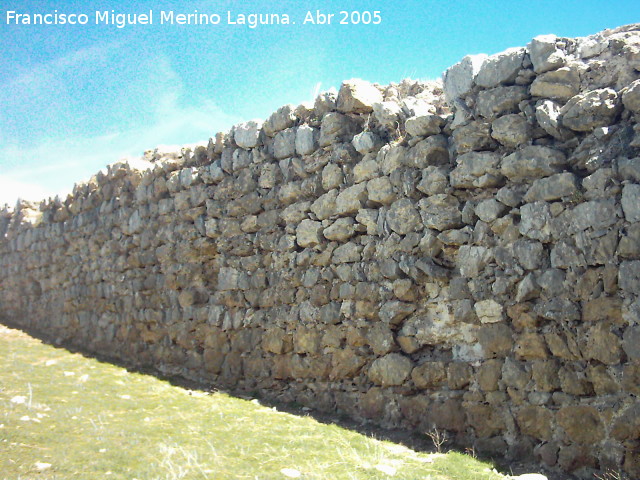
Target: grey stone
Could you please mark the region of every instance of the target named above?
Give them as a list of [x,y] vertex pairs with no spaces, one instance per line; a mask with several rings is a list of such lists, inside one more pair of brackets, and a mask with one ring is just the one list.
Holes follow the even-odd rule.
[[405,123],[405,128],[408,133],[413,136],[422,137],[439,134],[443,125],[445,123],[443,118],[437,115],[424,115],[408,118]]
[[370,180],[367,184],[368,199],[373,202],[383,205],[389,205],[394,202],[396,198],[397,198],[392,185],[388,177],[379,177]]
[[312,202],[306,201],[292,204],[283,209],[280,214],[281,219],[287,224],[298,224],[304,219],[308,217],[308,213]]
[[319,130],[318,130],[307,125],[301,125],[296,129],[295,150],[298,155],[311,155],[318,147]]
[[419,200],[420,214],[425,227],[440,231],[456,228],[463,226],[461,212],[459,206],[459,202],[457,198],[451,195],[443,194],[440,194]]
[[323,228],[321,223],[307,219],[303,219],[298,225],[296,229],[296,240],[299,246],[304,248],[318,246],[322,241],[322,234]]
[[403,112],[401,107],[396,101],[383,101],[385,102],[374,103],[373,106],[374,115],[379,124],[390,129],[395,129],[399,128]]
[[318,141],[319,147],[325,147],[341,141],[348,141],[350,142],[355,134],[359,133],[360,127],[354,119],[340,113],[334,112],[326,114],[322,120],[319,140]]
[[341,168],[337,165],[333,163],[328,163],[323,169],[321,179],[323,189],[327,191],[338,188],[342,183],[344,179],[344,175]]
[[632,361],[636,361],[640,360],[640,328],[639,324],[634,326],[629,326],[625,331],[623,337],[622,347],[626,354]]
[[450,67],[443,73],[443,81],[445,97],[448,103],[457,98],[466,96],[471,90],[474,84],[474,80],[482,65],[488,57],[484,54],[479,55],[469,55],[464,57],[461,61]]
[[481,322],[482,323],[494,323],[499,322],[503,320],[503,307],[498,303],[494,300],[490,299],[481,301],[475,303],[474,308],[477,315]]
[[353,170],[353,183],[360,183],[374,178],[379,175],[379,165],[375,159],[367,157],[356,165]]
[[418,190],[427,195],[432,195],[445,193],[449,185],[448,169],[442,167],[430,166],[422,171],[422,178],[420,182],[416,187]]
[[476,278],[482,270],[490,263],[493,258],[492,250],[482,246],[463,245],[459,248],[456,263],[461,276],[467,278]]
[[402,385],[409,376],[413,367],[411,360],[407,357],[398,353],[391,353],[387,355],[379,358],[374,361],[369,369],[368,374],[369,379],[376,384],[385,387]]
[[544,246],[539,242],[521,239],[513,243],[513,251],[516,259],[523,268],[527,270],[536,270],[542,267],[544,250]]
[[576,232],[585,230],[589,228],[597,229],[606,228],[616,223],[617,219],[616,207],[613,201],[609,200],[593,200],[595,201],[584,202],[576,206],[570,213],[570,227]]
[[503,145],[508,147],[513,148],[530,141],[532,137],[532,130],[531,126],[527,120],[523,115],[512,114],[505,115],[495,120],[492,124],[491,136]]
[[355,232],[355,224],[354,220],[350,217],[337,219],[332,225],[324,229],[323,233],[324,237],[330,240],[334,241],[343,242],[347,240],[353,236]]
[[541,128],[548,134],[559,140],[567,140],[571,134],[570,132],[561,126],[559,121],[561,106],[551,100],[545,100],[536,107],[536,119]]
[[274,137],[280,131],[293,127],[296,118],[294,113],[295,109],[295,105],[288,104],[281,107],[275,112],[264,122],[263,127],[264,132],[270,137]]
[[496,194],[496,199],[502,203],[510,207],[516,207],[522,203],[523,198],[527,191],[529,187],[525,184],[515,185],[502,187]]
[[420,215],[409,198],[402,198],[392,204],[387,213],[386,219],[389,226],[392,230],[401,235],[405,235],[422,227]]
[[521,221],[519,226],[519,230],[521,234],[532,239],[545,243],[551,240],[552,234],[551,217],[551,213],[548,202],[536,202],[523,205],[520,210],[521,216]]
[[562,152],[548,147],[540,146],[527,146],[502,159],[501,173],[514,182],[525,182],[552,175],[559,172],[566,163],[566,157]]
[[569,197],[575,194],[578,188],[577,183],[577,179],[574,174],[567,172],[553,175],[546,178],[535,180],[527,192],[524,198],[524,202],[533,202],[541,200],[546,201],[551,201],[560,199],[564,197]]
[[275,135],[274,144],[274,155],[278,160],[295,156],[296,150],[296,131],[291,128],[280,131]]
[[416,306],[411,303],[403,302],[396,300],[385,302],[380,309],[379,315],[381,320],[387,324],[394,327],[399,325],[412,313],[416,310]]
[[492,152],[470,152],[459,156],[457,159],[457,166],[450,174],[450,181],[452,187],[459,188],[491,188],[499,185],[504,178],[499,167],[501,159],[500,155]]
[[622,96],[622,101],[625,107],[629,110],[635,113],[640,113],[640,79],[634,81],[627,87]]
[[472,121],[466,125],[455,128],[452,136],[454,145],[458,154],[462,154],[473,151],[491,150],[497,145],[490,135],[491,123],[480,121]]
[[334,189],[322,195],[314,202],[310,206],[310,210],[315,214],[317,219],[322,220],[327,219],[336,214],[336,200],[338,196],[338,192],[337,189]]
[[536,73],[541,73],[561,67],[566,63],[566,56],[564,52],[557,47],[557,37],[554,35],[540,35],[535,37],[528,45],[529,54],[533,68]]
[[362,248],[351,241],[336,248],[333,252],[331,259],[332,263],[336,264],[351,263],[359,262],[361,259],[361,252]]
[[475,82],[479,87],[490,88],[503,84],[513,83],[522,67],[522,65],[526,51],[524,48],[512,48],[497,54],[492,55],[484,60],[475,79]]
[[384,101],[382,95],[379,89],[368,82],[360,79],[352,79],[343,82],[339,91],[337,101],[337,110],[344,113],[369,113],[373,111],[373,104]]
[[628,293],[637,294],[640,290],[640,260],[634,260],[632,261],[627,261],[621,262],[618,277],[618,283],[621,289]]
[[492,89],[479,92],[476,105],[476,112],[481,116],[488,119],[492,119],[508,113],[514,113],[518,111],[518,106],[521,101],[527,97],[527,91],[525,87],[521,86],[500,86]]
[[635,158],[622,158],[618,160],[618,174],[622,180],[630,180],[634,182],[640,182],[640,156]]
[[411,167],[420,168],[424,168],[430,165],[435,165],[448,164],[449,160],[448,143],[447,138],[443,135],[433,135],[419,142],[408,150],[405,154],[404,159],[406,165]]
[[336,199],[336,214],[341,215],[349,215],[357,213],[362,208],[367,200],[367,183],[360,183],[347,188],[338,195]]
[[628,222],[636,222],[640,221],[640,184],[626,184],[623,189],[621,203],[625,217]]
[[335,88],[331,87],[328,91],[322,92],[317,96],[314,102],[314,110],[317,116],[321,118],[328,113],[336,110],[338,92]]
[[250,121],[238,124],[234,128],[234,139],[237,145],[243,148],[248,149],[256,147],[259,143],[259,137],[262,126],[262,120],[250,120]]
[[530,91],[531,96],[564,101],[568,100],[578,94],[580,90],[580,77],[576,67],[564,67],[553,71],[540,75],[533,81]]
[[368,131],[369,132],[363,132],[353,137],[352,144],[356,150],[363,155],[371,152],[379,150],[383,143],[379,136],[372,132]]
[[495,199],[488,199],[480,202],[476,205],[475,210],[476,215],[483,221],[488,223],[492,222],[501,216],[506,211],[507,207]]
[[560,114],[561,124],[566,127],[575,131],[581,131],[590,132],[596,128],[610,125],[620,110],[620,100],[616,91],[610,88],[603,88],[577,95],[570,99],[565,106],[561,107]]

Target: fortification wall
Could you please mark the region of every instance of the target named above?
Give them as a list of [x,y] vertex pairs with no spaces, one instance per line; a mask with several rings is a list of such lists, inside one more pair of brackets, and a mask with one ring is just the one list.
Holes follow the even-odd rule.
[[640,32],[637,24],[579,39],[539,36],[527,46],[494,55],[466,57],[445,72],[442,83],[410,82],[382,87],[355,80],[344,82],[339,91],[322,93],[313,104],[282,107],[265,121],[244,122],[202,147],[174,152],[150,151],[138,162],[113,164],[67,196],[36,205],[23,202],[0,213],[0,316],[96,352],[164,371],[379,423],[414,430],[445,429],[459,444],[474,446],[477,451],[520,459],[534,458],[550,468],[583,475],[613,467],[640,478],[640,127]]

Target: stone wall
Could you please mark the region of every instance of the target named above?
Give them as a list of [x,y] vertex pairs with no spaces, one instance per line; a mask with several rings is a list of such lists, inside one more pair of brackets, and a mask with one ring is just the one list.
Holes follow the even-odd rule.
[[458,444],[473,446],[477,451],[520,459],[534,458],[547,467],[584,476],[610,467],[640,477],[640,127],[640,26],[634,25],[575,40],[542,35],[526,46],[490,56],[468,56],[445,72],[442,82],[404,82],[384,87],[353,79],[309,104],[282,107],[265,121],[246,121],[200,147],[173,152],[154,150],[137,162],[113,164],[66,197],[33,204],[22,202],[0,213],[0,314],[3,318],[98,352],[168,372],[360,419],[420,431],[445,429]]

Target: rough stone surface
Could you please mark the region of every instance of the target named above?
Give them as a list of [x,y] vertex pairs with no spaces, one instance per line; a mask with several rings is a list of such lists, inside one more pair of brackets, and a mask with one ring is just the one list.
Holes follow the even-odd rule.
[[640,29],[636,24],[578,39],[539,36],[527,46],[491,56],[468,57],[447,71],[442,83],[406,80],[385,87],[351,80],[305,104],[280,108],[263,122],[249,121],[211,138],[207,146],[149,149],[140,160],[113,163],[64,197],[0,208],[0,318],[81,349],[235,392],[300,404],[315,410],[343,412],[358,421],[422,432],[438,427],[464,447],[472,445],[479,451],[541,461],[562,479],[568,471],[589,479],[609,469],[636,479],[640,476],[638,410],[640,375],[640,141],[639,115]]

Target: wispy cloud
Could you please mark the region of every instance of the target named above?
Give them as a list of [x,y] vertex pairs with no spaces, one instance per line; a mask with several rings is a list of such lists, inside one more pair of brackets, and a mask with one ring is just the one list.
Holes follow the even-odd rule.
[[[121,104],[125,110],[117,113],[123,121],[114,122],[102,131],[91,135],[68,128],[63,135],[38,135],[26,142],[11,136],[11,127],[16,128],[16,124],[7,123],[0,117],[0,164],[2,171],[0,182],[0,203],[14,203],[17,197],[34,200],[70,191],[75,182],[85,180],[105,166],[124,157],[136,157],[160,144],[184,144],[206,141],[218,131],[227,129],[241,119],[222,110],[212,98],[188,99],[183,81],[173,68],[169,58],[161,54],[154,54],[138,59],[134,77],[114,80],[128,83],[120,88],[114,88],[110,101],[116,110]],[[105,74],[109,69],[107,58],[117,47],[116,43],[82,50],[37,67],[35,71],[20,74],[4,91],[28,93],[32,97],[36,115],[39,103],[45,105],[55,97],[59,88],[65,96],[69,94],[65,86],[56,82],[60,77],[85,74],[90,80],[96,73],[92,71],[98,61],[107,64],[96,74]],[[82,114],[73,111],[59,112],[49,112],[51,122],[73,122],[69,115]],[[127,94],[132,91],[145,97],[129,99],[124,98],[126,88]],[[4,104],[8,94],[0,93],[0,105]]]

